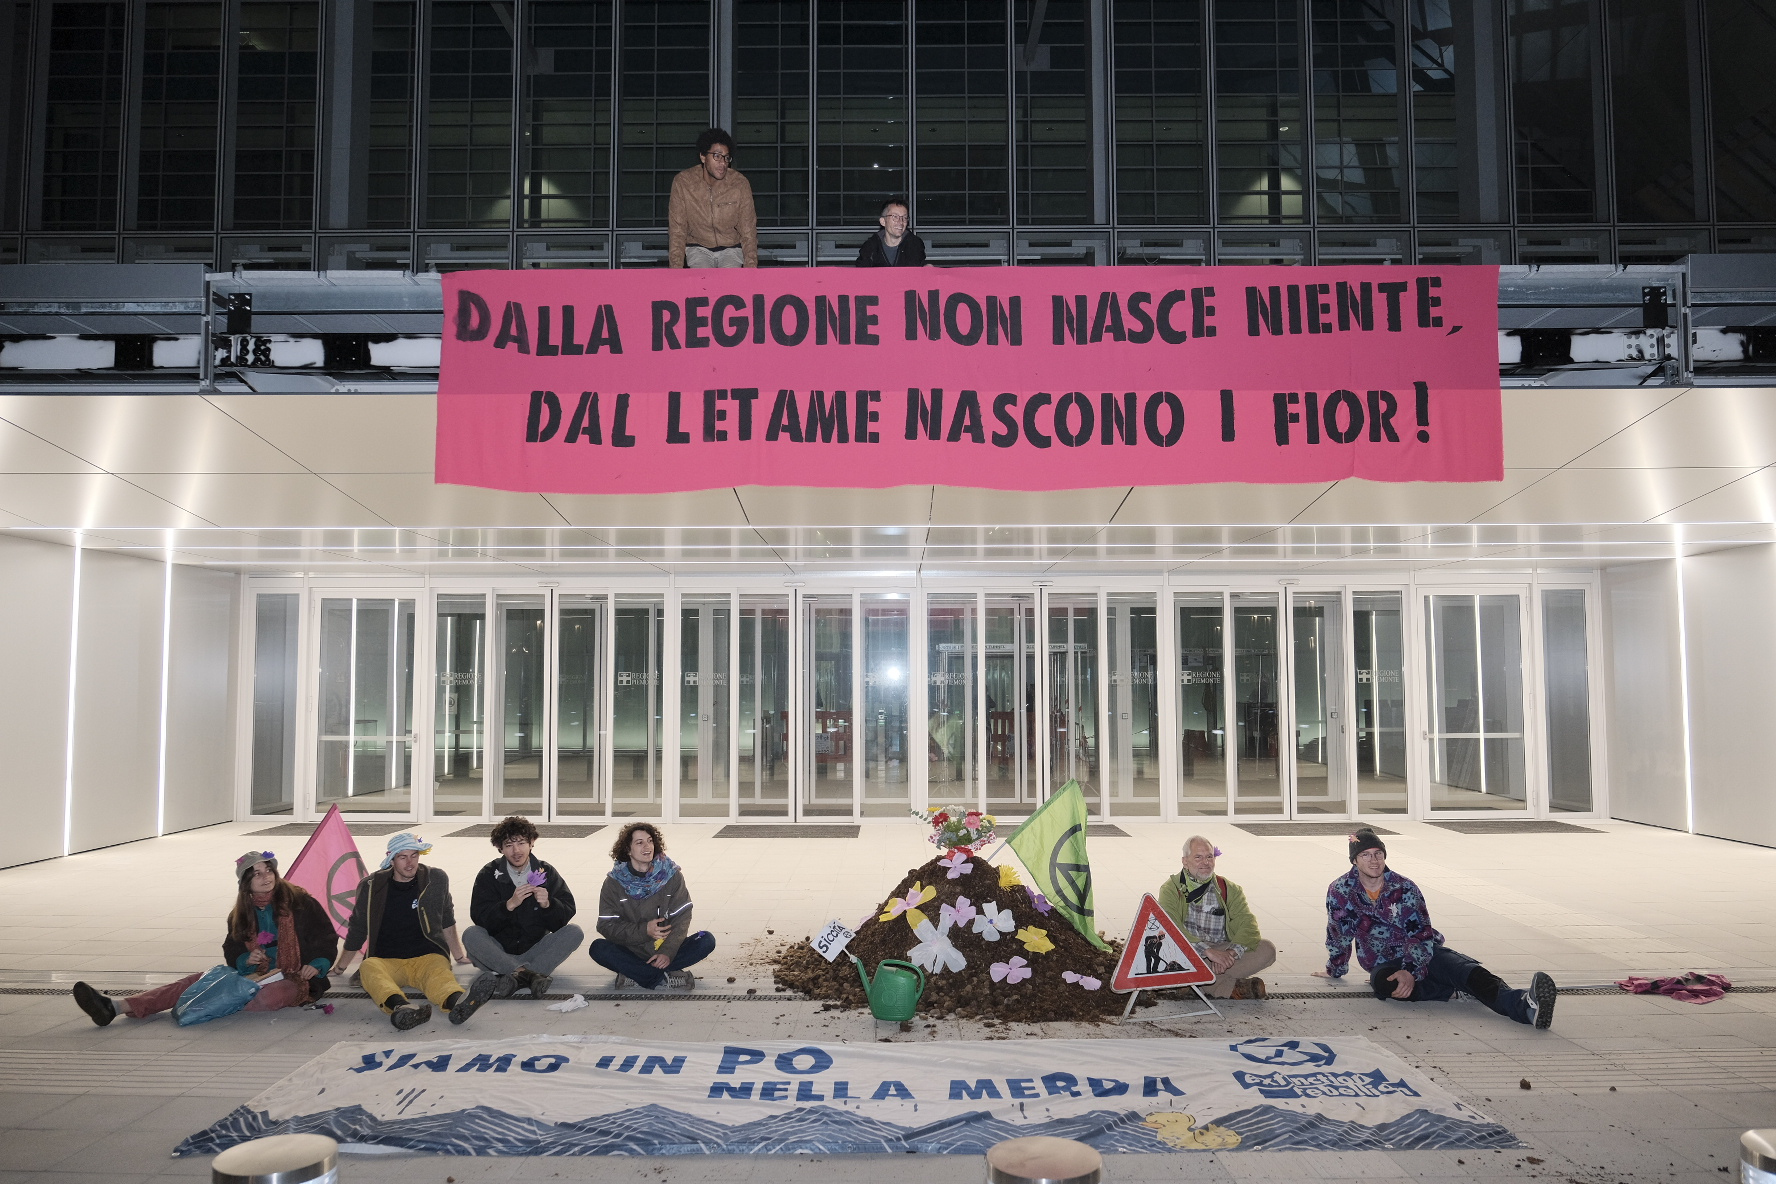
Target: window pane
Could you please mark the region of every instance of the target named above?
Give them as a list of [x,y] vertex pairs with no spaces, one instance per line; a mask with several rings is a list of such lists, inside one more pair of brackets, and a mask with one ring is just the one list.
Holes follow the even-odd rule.
[[1402,596],[1398,593],[1358,593],[1353,596],[1355,670],[1353,691],[1354,721],[1357,731],[1358,814],[1406,814],[1406,743],[1403,680]]
[[1231,223],[1297,223],[1304,220],[1302,169],[1305,128],[1302,119],[1299,34],[1295,0],[1225,0],[1213,10],[1218,127],[1218,188],[1221,219]]
[[428,65],[429,107],[426,135],[426,175],[425,224],[431,226],[506,228],[511,220],[512,31],[509,6],[490,0],[440,0],[431,6],[431,45]]
[[929,0],[920,6],[916,28],[916,123],[918,139],[918,204],[915,221],[924,224],[1005,224],[1009,217],[1009,151],[1006,7],[997,0]]
[[934,805],[973,805],[979,793],[976,754],[978,740],[974,723],[980,659],[980,622],[975,597],[949,598],[934,596],[928,602],[928,778],[930,802]]
[[1150,596],[1111,596],[1108,600],[1106,625],[1110,678],[1109,739],[1105,768],[1109,817],[1156,816],[1160,813],[1159,728],[1157,697],[1157,628],[1155,600]]
[[1695,184],[1692,141],[1687,6],[1664,0],[1614,0],[1609,9],[1610,59],[1613,87],[1614,160],[1618,217],[1626,221],[1661,222],[1690,220],[1695,216]]
[[729,817],[729,717],[731,601],[726,597],[712,599],[686,598],[681,604],[681,652],[680,719],[677,758],[679,762],[679,813],[681,817],[722,818]]
[[1398,80],[1397,28],[1387,8],[1373,0],[1313,0],[1315,122],[1315,174],[1319,216],[1322,223],[1398,223],[1406,221],[1400,167],[1401,110]]
[[1282,813],[1281,758],[1278,724],[1279,664],[1279,611],[1276,593],[1241,593],[1233,595],[1236,752],[1237,774],[1234,811],[1240,815]]
[[313,224],[319,4],[313,3],[242,3],[236,83],[233,224],[236,229],[309,229]]
[[529,51],[526,60],[525,202],[522,224],[529,227],[607,227],[609,223],[612,4],[607,0],[532,0],[528,7]]
[[853,817],[853,777],[855,770],[852,667],[852,608],[849,596],[804,599],[807,661],[806,702],[811,715],[804,767],[804,786],[801,813],[807,816]]
[[660,682],[664,620],[663,602],[657,597],[618,598],[615,611],[615,678],[612,690],[614,771],[612,785],[612,809],[615,817],[658,816],[662,813],[660,760],[662,728]]
[[1325,814],[1345,815],[1349,812],[1348,737],[1344,692],[1343,597],[1338,593],[1302,593],[1291,597],[1291,616],[1296,815]]
[[1117,220],[1127,224],[1201,223],[1207,221],[1202,25],[1199,0],[1116,0],[1114,7]]
[[1544,590],[1543,595],[1544,662],[1548,721],[1549,807],[1556,811],[1589,811],[1593,808],[1586,605],[1583,589]]
[[1776,121],[1776,87],[1770,86],[1769,64],[1776,59],[1776,16],[1767,0],[1712,0],[1706,5],[1717,213],[1721,222],[1776,221],[1776,141],[1769,132]]
[[405,813],[412,809],[411,780],[414,601],[389,599],[325,598],[320,605],[319,727],[316,807],[323,810],[336,803],[345,812]]
[[1596,217],[1596,138],[1594,129],[1592,12],[1595,6],[1587,0],[1508,0],[1512,80],[1515,117],[1515,168],[1520,222],[1589,221]]
[[[1026,224],[1090,223],[1094,216],[1089,111],[1090,74],[1086,49],[1085,5],[1082,0],[1017,0],[1015,25],[1017,102],[1016,129],[1018,220]],[[1037,9],[1043,17],[1040,27],[1033,30],[1031,23]]]
[[789,721],[791,674],[789,662],[790,616],[787,597],[762,597],[741,599],[739,809],[740,817],[787,817],[789,810]]
[[[0,58],[0,178],[8,179],[0,193],[0,231],[17,231],[21,225],[21,186],[17,180],[25,175],[25,155],[31,98],[32,25],[33,5],[29,0],[14,0],[11,11],[11,28],[3,31],[8,52]],[[18,263],[16,243],[0,242],[0,263]]]
[[117,194],[123,99],[124,7],[121,3],[56,3],[51,10],[47,69],[42,168],[41,229],[55,231],[112,231],[117,228]]
[[605,599],[601,596],[562,594],[559,598],[557,681],[557,815],[604,814],[602,755],[605,624]]
[[486,759],[484,658],[486,634],[486,603],[483,595],[439,596],[437,609],[435,648],[436,685],[434,689],[433,813],[439,815],[481,815],[484,807],[483,783]]
[[1096,596],[1054,596],[1048,600],[1049,774],[1049,795],[1073,779],[1079,782],[1089,809],[1095,814],[1101,811],[1099,773],[1098,652],[1098,612]]
[[1225,815],[1227,811],[1223,606],[1220,593],[1180,596],[1177,600],[1178,623],[1180,730],[1181,741],[1178,812],[1183,815]]
[[760,226],[806,226],[809,212],[809,40],[811,33],[809,0],[743,0],[735,6],[735,123],[736,153],[744,161],[744,173],[752,188]]
[[908,113],[905,4],[898,0],[827,0],[818,5],[817,102],[818,220],[823,224],[874,227],[884,199],[907,191]]
[[250,812],[254,814],[290,814],[294,807],[294,767],[296,736],[299,596],[295,592],[257,595],[255,606],[255,646],[253,680],[253,720]]
[[222,30],[220,4],[153,3],[145,9],[137,186],[136,229],[148,231],[214,229],[217,140]]
[[672,177],[696,163],[695,139],[709,127],[709,3],[662,0],[623,6],[622,67],[619,142],[619,218],[621,226],[666,226]]
[[863,599],[864,703],[861,755],[864,762],[863,817],[905,817],[910,809],[909,779],[907,774],[908,648],[910,601],[903,597],[867,597]]
[[544,810],[542,775],[546,705],[544,600],[540,595],[498,596],[496,651],[501,661],[501,738],[502,758],[492,811],[496,817],[511,814],[539,814]]
[[372,44],[368,120],[367,226],[374,228],[406,228],[412,224],[413,85],[415,63],[416,5],[408,0],[381,0],[373,5]]
[[1475,68],[1458,53],[1449,0],[1409,0],[1412,23],[1409,56],[1413,108],[1414,180],[1417,203],[1416,220],[1421,223],[1446,223],[1462,220],[1459,173],[1457,73]]

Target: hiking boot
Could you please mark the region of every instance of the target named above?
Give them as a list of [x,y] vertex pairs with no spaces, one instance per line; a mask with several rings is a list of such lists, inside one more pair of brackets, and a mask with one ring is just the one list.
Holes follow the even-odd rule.
[[1262,978],[1250,977],[1237,980],[1229,996],[1230,1000],[1261,1000],[1267,997],[1267,988]]
[[72,991],[76,1003],[92,1020],[98,1026],[106,1026],[118,1016],[118,1009],[112,1000],[83,981],[74,983]]
[[407,1031],[429,1021],[432,1015],[432,1006],[428,1003],[415,1004],[406,1003],[395,1008],[390,1014],[391,1023],[398,1030]]
[[505,999],[511,997],[517,990],[526,985],[530,971],[521,968],[510,974],[498,975],[492,997],[496,999]]
[[1528,992],[1531,1015],[1531,1021],[1536,1029],[1545,1030],[1550,1027],[1557,997],[1557,987],[1553,979],[1547,973],[1538,971],[1533,977]]
[[486,1002],[495,995],[501,979],[509,977],[484,972],[474,980],[466,992],[462,993],[450,1008],[450,1023],[458,1025],[464,1023]]
[[552,975],[539,974],[531,973],[529,985],[531,999],[540,1000],[546,997],[552,985]]
[[696,980],[694,974],[688,970],[681,970],[677,971],[668,971],[667,980],[671,986],[686,990],[694,989]]
[[629,978],[621,974],[616,974],[612,987],[613,990],[621,990],[638,989],[640,984]]

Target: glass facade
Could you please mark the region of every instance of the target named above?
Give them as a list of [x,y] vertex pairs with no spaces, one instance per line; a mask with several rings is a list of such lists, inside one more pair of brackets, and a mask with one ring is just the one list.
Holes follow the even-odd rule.
[[697,133],[726,123],[757,203],[767,266],[849,263],[887,196],[907,193],[933,261],[947,264],[1168,263],[1651,262],[1766,243],[1776,231],[1776,161],[1763,63],[1776,53],[1776,16],[1759,0],[847,0],[528,0],[342,0],[324,51],[315,0],[46,0],[17,5],[0,156],[0,260],[203,259],[248,267],[662,266],[670,179],[692,163]]

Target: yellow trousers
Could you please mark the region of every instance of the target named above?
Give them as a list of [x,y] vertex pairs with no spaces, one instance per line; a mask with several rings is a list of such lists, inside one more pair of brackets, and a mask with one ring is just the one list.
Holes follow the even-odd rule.
[[455,995],[463,990],[456,978],[449,960],[441,953],[406,959],[365,958],[359,971],[360,983],[370,998],[386,1012],[393,1010],[385,1002],[391,997],[404,995],[404,988],[418,987],[431,1002],[441,1008]]

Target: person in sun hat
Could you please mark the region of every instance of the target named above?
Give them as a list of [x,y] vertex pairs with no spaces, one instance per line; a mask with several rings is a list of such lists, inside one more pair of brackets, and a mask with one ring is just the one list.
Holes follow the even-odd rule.
[[[348,974],[361,949],[365,953],[359,979],[372,1000],[380,1005],[398,1030],[408,1030],[432,1018],[432,1003],[448,1011],[452,1023],[462,1024],[492,996],[500,986],[497,975],[485,971],[465,991],[456,979],[450,963],[469,964],[470,959],[458,937],[447,875],[440,869],[422,864],[419,857],[433,848],[409,831],[390,836],[382,866],[361,880],[348,925],[340,974]],[[430,1004],[412,1004],[404,996],[406,987],[420,988]]]
[[1350,871],[1330,884],[1326,898],[1328,966],[1314,975],[1338,979],[1346,973],[1353,942],[1360,966],[1370,973],[1370,985],[1377,998],[1411,1002],[1447,1001],[1464,992],[1499,1014],[1541,1030],[1550,1027],[1558,990],[1554,981],[1546,972],[1535,972],[1528,990],[1512,989],[1475,960],[1448,947],[1442,934],[1431,926],[1424,896],[1415,883],[1386,867],[1386,846],[1373,829],[1364,827],[1349,836]]
[[[328,974],[337,957],[337,934],[321,903],[305,890],[281,878],[274,852],[249,850],[235,861],[236,900],[228,918],[223,950],[223,961],[244,976],[255,977],[281,970],[283,979],[264,985],[243,1010],[268,1011],[309,1003],[329,990]],[[77,1004],[100,1027],[123,1015],[140,1020],[171,1009],[186,989],[202,977],[202,972],[114,1001],[84,982],[77,982],[72,991]]]
[[477,966],[502,976],[498,989],[527,990],[533,999],[542,999],[551,987],[553,971],[578,949],[585,936],[579,926],[570,923],[576,912],[575,898],[558,869],[536,857],[533,849],[539,834],[533,822],[513,814],[495,826],[489,839],[501,854],[482,868],[474,882],[471,901],[472,926],[463,932],[464,945]]

